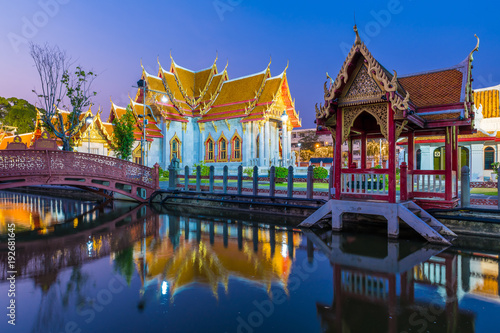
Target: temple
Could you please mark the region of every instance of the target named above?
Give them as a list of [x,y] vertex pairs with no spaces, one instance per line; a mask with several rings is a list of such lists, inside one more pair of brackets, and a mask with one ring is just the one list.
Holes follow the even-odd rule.
[[[355,26],[356,39],[340,71],[335,80],[330,78],[330,86],[325,82],[325,104],[316,110],[318,133],[330,132],[334,141],[334,151],[341,151],[342,144],[347,141],[350,148],[347,164],[343,160],[342,154],[334,154],[334,164],[335,170],[333,186],[334,199],[382,200],[391,203],[402,202],[412,200],[423,207],[455,207],[458,201],[458,134],[472,134],[474,114],[473,106],[472,73],[473,52],[478,50],[479,42],[474,50],[460,64],[447,68],[398,77],[397,72],[391,73],[376,60],[362,41]],[[445,160],[443,170],[425,170],[417,168],[416,160],[415,139],[427,136],[441,136],[445,138],[444,143]],[[366,164],[366,139],[387,139],[389,160],[388,167],[381,169],[371,169]],[[399,198],[396,191],[396,176],[397,170],[396,141],[405,137],[408,143],[407,162],[401,165],[401,185]],[[352,160],[352,142],[358,139],[361,147],[361,160],[359,166]]]
[[[215,60],[211,67],[198,71],[192,71],[177,65],[171,56],[171,63],[168,70],[163,68],[158,61],[159,68],[156,76],[146,72],[144,68],[135,99],[130,99],[130,104],[137,121],[138,129],[135,134],[137,140],[146,139],[146,165],[152,165],[159,162],[162,167],[166,167],[175,155],[181,166],[192,166],[196,163],[204,162],[208,165],[236,167],[240,165],[247,166],[294,165],[295,159],[291,152],[291,130],[302,125],[288,87],[286,68],[279,76],[271,76],[270,64],[261,72],[251,75],[230,80],[227,73],[227,66],[219,73]],[[109,122],[123,114],[126,109],[112,104]],[[139,152],[140,146],[136,146],[134,156],[135,162],[141,162]],[[147,119],[145,129],[143,119]]]

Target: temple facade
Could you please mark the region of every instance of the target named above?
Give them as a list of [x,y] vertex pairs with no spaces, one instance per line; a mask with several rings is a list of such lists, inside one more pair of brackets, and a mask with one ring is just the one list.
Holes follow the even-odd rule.
[[[286,69],[278,76],[272,76],[270,72],[270,64],[261,72],[240,78],[228,79],[227,66],[219,73],[215,60],[211,67],[196,72],[179,66],[171,57],[171,63],[168,70],[163,68],[160,63],[157,75],[148,74],[144,69],[135,98],[129,100],[139,128],[135,133],[138,144],[134,152],[134,161],[141,162],[141,142],[145,138],[146,164],[151,166],[158,162],[164,169],[175,156],[182,166],[192,166],[201,162],[221,168],[225,165],[235,169],[238,165],[266,167],[280,165],[287,166],[295,164],[295,157],[291,152],[291,132],[293,128],[300,127],[301,123],[289,90]],[[125,108],[112,104],[108,123],[124,114]]]

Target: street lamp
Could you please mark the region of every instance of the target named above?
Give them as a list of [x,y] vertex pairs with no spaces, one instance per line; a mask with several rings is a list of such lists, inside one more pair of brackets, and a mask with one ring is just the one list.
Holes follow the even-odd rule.
[[86,120],[87,128],[88,144],[88,153],[90,153],[90,125],[92,124],[93,118],[94,117],[90,116],[91,115],[87,116],[85,122]]
[[286,161],[286,155],[287,155],[285,151],[286,147],[285,140],[285,131],[286,123],[288,119],[288,114],[287,116],[286,110],[284,110],[282,116],[281,114],[282,126],[282,159],[285,163]]
[[299,148],[298,163],[298,167],[300,167],[300,156],[301,148],[301,144],[300,142],[297,144]]

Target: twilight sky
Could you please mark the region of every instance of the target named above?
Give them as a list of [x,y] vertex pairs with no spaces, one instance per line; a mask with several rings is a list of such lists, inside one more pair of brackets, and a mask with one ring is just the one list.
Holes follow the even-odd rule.
[[399,75],[453,66],[465,59],[476,44],[474,33],[481,38],[480,50],[475,55],[473,75],[475,88],[500,84],[500,66],[496,55],[500,54],[500,26],[497,19],[500,6],[497,1],[397,0],[370,1],[360,0],[356,1],[212,0],[123,0],[117,1],[95,0],[0,0],[0,96],[24,98],[33,103],[37,100],[31,90],[39,85],[39,80],[28,52],[27,42],[57,44],[85,68],[94,70],[98,75],[93,88],[98,92],[93,104],[102,106],[106,118],[110,108],[110,96],[117,105],[127,105],[129,92],[133,97],[136,90],[132,88],[141,75],[140,59],[148,72],[157,75],[157,56],[165,69],[170,65],[170,51],[178,65],[194,70],[210,67],[218,51],[218,67],[221,72],[228,60],[229,79],[254,73],[264,70],[272,56],[271,73],[278,76],[290,61],[287,73],[291,91],[305,128],[314,127],[314,104],[323,101],[323,86],[326,71],[335,78],[355,37],[353,32],[354,10],[361,36],[374,56],[389,70],[397,70]]

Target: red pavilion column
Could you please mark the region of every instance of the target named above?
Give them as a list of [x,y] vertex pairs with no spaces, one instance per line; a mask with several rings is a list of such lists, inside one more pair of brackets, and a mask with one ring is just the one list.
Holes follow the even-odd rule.
[[445,201],[451,201],[452,197],[452,192],[453,188],[452,185],[453,158],[452,135],[452,127],[446,127],[445,144]]
[[458,167],[459,165],[458,142],[458,128],[456,127],[452,127],[452,136],[451,134],[452,140],[453,158],[452,162],[453,166],[453,170],[455,173],[455,183],[453,184],[455,193],[457,197],[458,195],[458,181],[459,173],[460,171]]
[[412,171],[415,170],[415,143],[414,132],[410,131],[408,133],[408,153],[407,151],[408,157],[408,164],[407,162],[408,167],[408,171]]
[[366,157],[367,140],[367,136],[365,132],[364,131],[361,135],[361,169],[366,169],[366,163],[367,155]]
[[336,128],[335,151],[334,161],[335,169],[335,179],[334,184],[335,192],[334,199],[340,199],[341,191],[341,183],[342,155],[342,151],[343,119],[343,110],[340,108],[338,108],[336,116]]
[[389,185],[388,191],[389,199],[390,203],[396,203],[396,144],[395,131],[394,112],[391,104],[389,104],[387,117],[388,121],[388,141],[389,157],[388,169],[389,177],[388,175]]

